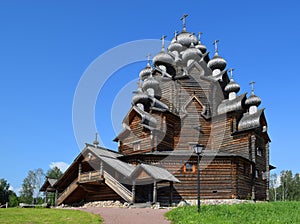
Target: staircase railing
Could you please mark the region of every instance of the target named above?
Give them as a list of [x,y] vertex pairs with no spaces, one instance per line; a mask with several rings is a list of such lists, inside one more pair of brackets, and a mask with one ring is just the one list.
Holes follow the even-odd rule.
[[78,186],[77,182],[78,180],[78,178],[76,178],[61,194],[59,198],[57,200],[57,205],[60,205]]
[[125,200],[128,202],[132,202],[133,199],[132,192],[130,191],[123,185],[117,180],[108,173],[105,171],[104,170],[104,175],[105,183],[111,188],[120,196]]

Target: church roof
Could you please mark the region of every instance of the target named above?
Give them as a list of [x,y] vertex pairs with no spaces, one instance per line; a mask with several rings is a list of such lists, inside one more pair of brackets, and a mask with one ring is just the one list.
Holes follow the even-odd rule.
[[93,153],[101,160],[125,176],[129,176],[133,171],[135,168],[136,167],[132,165],[124,162],[118,159],[118,157],[123,156],[120,154],[103,148],[97,147],[97,148],[90,146],[88,146],[88,149]]
[[142,170],[143,170],[156,181],[165,181],[180,182],[177,178],[173,176],[170,172],[163,168],[151,165],[143,164],[141,164],[136,167],[136,168],[132,173],[130,176],[131,179],[135,179]]
[[218,110],[218,114],[222,114],[235,111],[242,111],[243,109],[243,103],[246,99],[246,94],[248,93],[245,93],[241,95],[232,100],[227,99],[223,100],[221,104],[219,105]]
[[57,181],[57,179],[49,178],[47,178],[40,189],[40,191],[44,191],[45,193],[45,191],[52,192],[50,191],[55,191],[55,188],[54,190],[53,186]]
[[240,121],[238,126],[238,130],[241,131],[245,130],[254,129],[260,127],[260,119],[264,111],[264,109],[260,109],[262,110],[258,110],[255,114],[245,113]]

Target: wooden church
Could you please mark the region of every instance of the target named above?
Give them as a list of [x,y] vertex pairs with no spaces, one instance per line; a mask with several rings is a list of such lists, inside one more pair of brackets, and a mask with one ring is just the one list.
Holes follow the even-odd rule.
[[201,32],[197,37],[186,30],[185,16],[183,16],[183,28],[181,33],[176,33],[166,50],[164,36],[162,38],[162,50],[152,58],[152,66],[148,57],[148,65],[139,72],[140,81],[132,99],[132,106],[123,121],[123,131],[113,140],[118,142],[118,151],[106,149],[98,146],[97,138],[93,144],[88,144],[76,158],[61,178],[51,187],[57,191],[57,204],[73,204],[100,200],[119,200],[131,203],[144,202],[159,202],[165,204],[177,203],[182,200],[197,200],[197,156],[192,149],[198,144],[203,145],[203,150],[200,156],[200,191],[201,199],[238,199],[269,200],[269,173],[274,167],[269,164],[269,145],[268,126],[263,109],[257,108],[261,103],[261,99],[255,95],[253,87],[251,94],[243,93],[239,95],[240,85],[233,80],[233,69],[226,70],[226,60],[219,55],[218,41],[214,41],[215,51],[212,58],[200,40]]

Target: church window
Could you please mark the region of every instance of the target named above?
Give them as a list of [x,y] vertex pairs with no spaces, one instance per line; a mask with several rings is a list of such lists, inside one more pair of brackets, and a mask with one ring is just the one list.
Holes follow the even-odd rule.
[[257,150],[257,155],[259,156],[263,156],[263,149],[260,147],[258,147]]
[[195,166],[194,165],[190,163],[186,163],[184,167],[184,172],[187,173],[191,173],[195,172]]
[[138,142],[134,142],[133,145],[133,151],[139,151],[141,148],[141,144],[139,140]]

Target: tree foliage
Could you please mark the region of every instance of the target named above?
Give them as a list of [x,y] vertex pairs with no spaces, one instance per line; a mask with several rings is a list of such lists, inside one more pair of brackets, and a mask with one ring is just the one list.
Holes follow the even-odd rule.
[[40,197],[40,193],[39,191],[44,178],[44,173],[42,169],[40,168],[39,168],[35,170],[29,170],[28,173],[27,177],[23,180],[22,189],[20,192],[20,201],[26,203],[33,203],[36,201],[33,199],[39,199]]
[[299,201],[300,199],[300,174],[298,173],[294,175],[293,174],[291,170],[281,171],[279,178],[276,174],[272,174],[270,180],[270,200],[273,201],[279,201],[277,200],[286,201]]
[[6,179],[2,179],[4,178],[0,179],[0,204],[6,204],[8,202],[10,207],[14,207],[18,205],[18,200],[17,196],[14,191],[10,190],[10,186]]
[[54,167],[53,168],[48,170],[46,174],[46,176],[47,178],[58,179],[63,175],[63,172],[56,166]]

